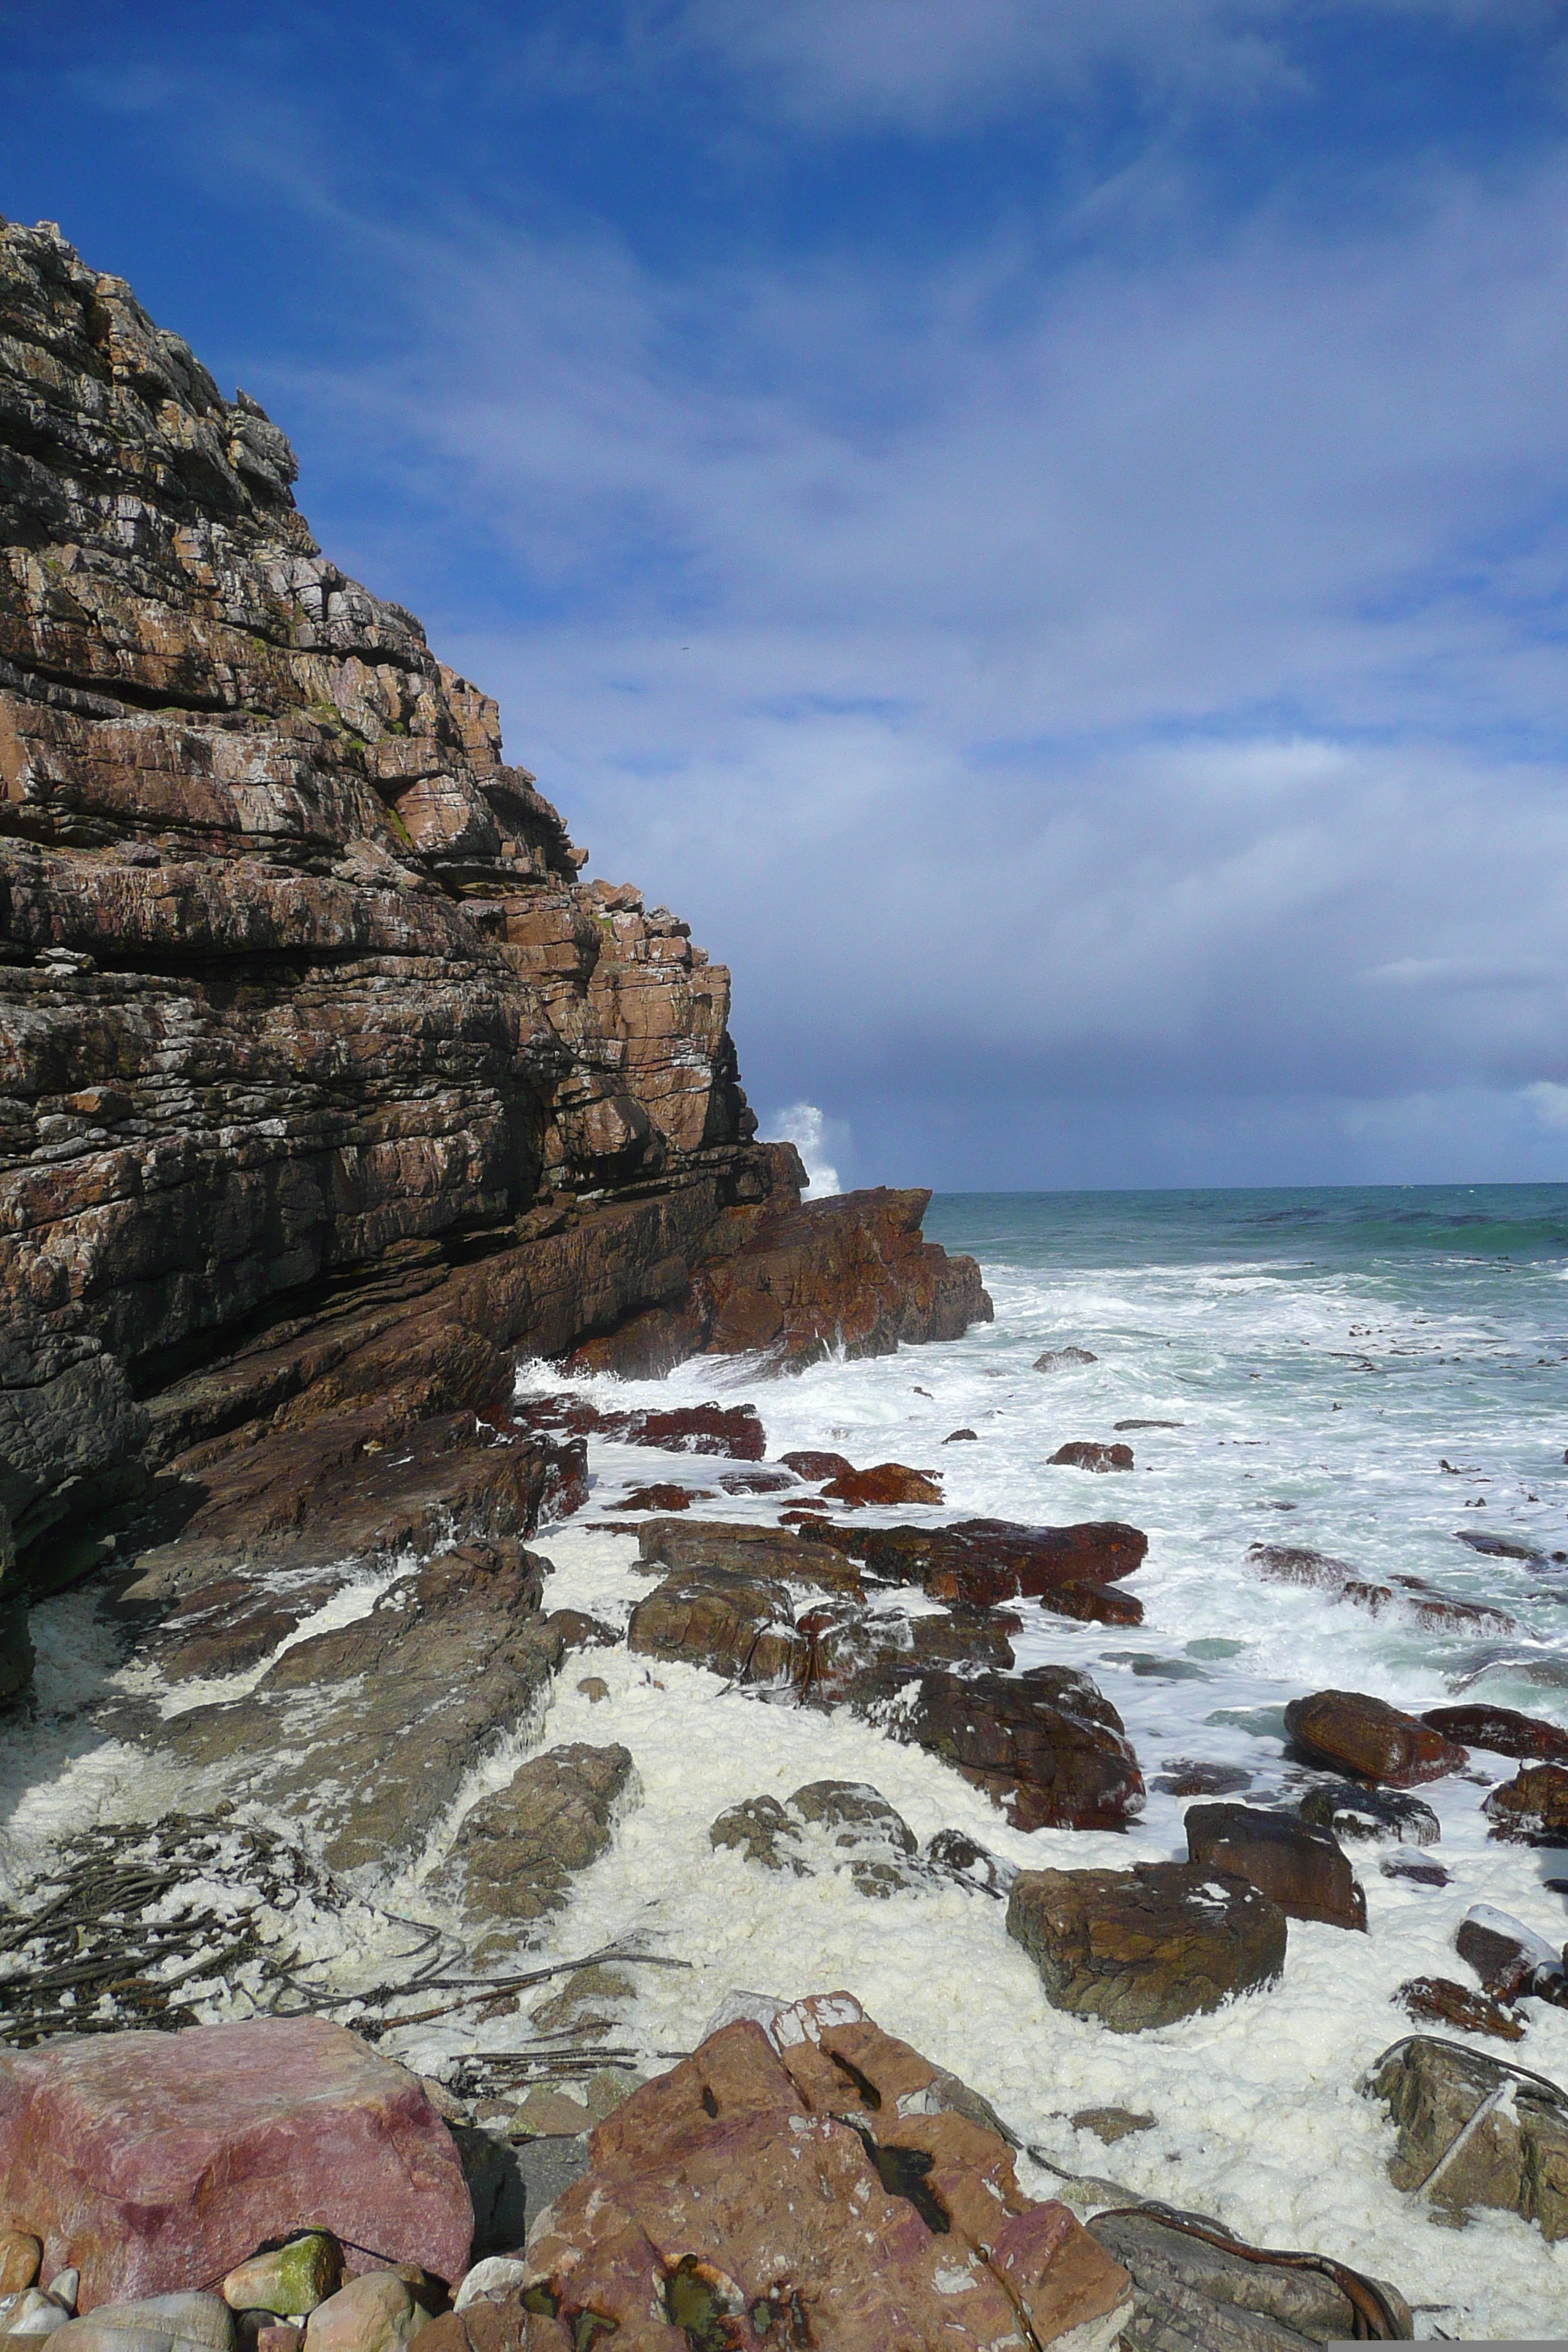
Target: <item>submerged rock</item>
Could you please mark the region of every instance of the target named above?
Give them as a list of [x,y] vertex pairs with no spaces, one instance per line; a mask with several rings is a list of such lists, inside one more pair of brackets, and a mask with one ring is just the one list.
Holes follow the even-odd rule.
[[[1247,1549],[1247,1562],[1254,1571],[1268,1581],[1306,1586],[1324,1591],[1376,1616],[1398,1605],[1420,1625],[1434,1629],[1464,1628],[1496,1633],[1517,1632],[1517,1621],[1498,1607],[1468,1601],[1443,1591],[1411,1575],[1394,1575],[1385,1584],[1368,1579],[1349,1563],[1307,1548],[1255,1543]],[[1432,1723],[1431,1712],[1420,1719]]]
[[68,2258],[80,2269],[83,2308],[223,2277],[259,2245],[314,2223],[342,2242],[455,2280],[466,2267],[473,2215],[452,2137],[414,2076],[337,2025],[313,2018],[79,2037],[0,2054],[0,2215],[26,2223],[44,2242],[47,2272]]
[[1048,1459],[1049,1466],[1069,1466],[1096,1473],[1130,1472],[1135,1468],[1132,1449],[1125,1444],[1080,1440],[1065,1443]]
[[1201,1867],[1244,1879],[1278,1904],[1289,1916],[1364,1932],[1367,1921],[1365,1895],[1332,1832],[1312,1825],[1289,1813],[1226,1803],[1191,1805],[1184,1819],[1191,1861]]
[[1287,1729],[1297,1745],[1314,1759],[1353,1771],[1370,1780],[1405,1789],[1460,1770],[1467,1761],[1466,1751],[1419,1720],[1374,1697],[1357,1692],[1325,1690],[1291,1701],[1284,1711]]
[[1300,1801],[1298,1811],[1304,1821],[1329,1831],[1341,1839],[1365,1840],[1387,1838],[1425,1847],[1439,1841],[1442,1828],[1437,1814],[1424,1801],[1402,1791],[1384,1788],[1361,1787],[1339,1781],[1311,1789]]
[[1007,1932],[1035,1959],[1050,2004],[1127,2033],[1215,2009],[1231,1997],[1277,1982],[1284,1966],[1287,1937],[1285,1913],[1247,1882],[1189,1864],[1142,1864],[1126,1872],[1104,1870],[1022,1872],[1008,1899]]
[[766,1795],[747,1800],[721,1812],[710,1828],[713,1849],[736,1848],[768,1870],[811,1876],[814,1861],[825,1860],[829,1868],[842,1872],[860,1894],[879,1898],[921,1884],[923,1874],[914,1860],[918,1842],[902,1818],[875,1789],[862,1783],[826,1780],[805,1785],[783,1803]]
[[1093,1363],[1100,1360],[1093,1352],[1077,1344],[1068,1344],[1061,1347],[1046,1349],[1034,1362],[1033,1369],[1040,1372],[1049,1372]]

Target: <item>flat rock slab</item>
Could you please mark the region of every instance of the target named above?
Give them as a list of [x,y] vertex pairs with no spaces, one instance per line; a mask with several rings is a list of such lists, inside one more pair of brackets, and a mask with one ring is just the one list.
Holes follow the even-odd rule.
[[1512,2211],[1539,2225],[1547,2240],[1568,2238],[1568,2095],[1546,2080],[1474,2050],[1418,2034],[1393,2046],[1373,2067],[1363,2089],[1385,2107],[1398,2133],[1387,2170],[1395,2189],[1425,2195],[1457,2213],[1477,2207]]
[[829,1545],[803,1539],[782,1529],[748,1523],[679,1520],[659,1517],[647,1520],[638,1531],[639,1559],[652,1568],[661,1566],[679,1570],[721,1570],[736,1574],[778,1578],[816,1590],[859,1594],[859,1575],[842,1553]]
[[417,1852],[489,1746],[542,1708],[565,1647],[563,1631],[538,1612],[544,1564],[516,1542],[472,1543],[439,1555],[390,1587],[367,1615],[299,1643],[282,1654],[249,1696],[191,1710],[157,1727],[155,1741],[184,1763],[219,1778],[230,1794],[265,1801],[311,1828],[332,1868],[349,1869]]
[[1236,1995],[1272,1984],[1283,1970],[1287,1935],[1284,1911],[1249,1884],[1190,1864],[1144,1864],[1126,1872],[1106,1870],[1025,1872],[1016,1880],[1009,1899],[1007,1932],[1035,1959],[1052,2006],[1102,2021],[1116,2032],[1138,2032],[1215,2008]]
[[1466,1751],[1425,1723],[1367,1694],[1329,1689],[1291,1701],[1285,1710],[1286,1727],[1298,1746],[1316,1760],[1358,1774],[1369,1780],[1404,1789],[1461,1770],[1467,1762]]
[[473,2212],[453,2138],[415,2078],[334,2023],[312,2018],[67,2039],[24,2053],[0,2053],[0,2226],[31,2231],[45,2241],[44,2276],[71,2266],[81,2270],[80,2308],[215,2283],[267,2242],[319,2227],[362,2252],[357,2266],[411,2262],[452,2283],[461,2276],[468,2259]]
[[1245,1879],[1279,1905],[1288,1916],[1365,1931],[1366,1898],[1341,1846],[1331,1831],[1311,1825],[1292,1813],[1221,1802],[1191,1805],[1184,1818],[1191,1861],[1201,1867]]
[[[1090,2234],[1132,2274],[1136,2292],[1136,2317],[1122,2341],[1135,2352],[1169,2352],[1192,2346],[1199,2352],[1274,2352],[1275,2347],[1352,2338],[1357,2334],[1357,2306],[1332,2276],[1319,2269],[1251,2261],[1239,2240],[1232,2251],[1167,2225],[1152,2212],[1099,2214],[1089,2224]],[[1408,2336],[1414,2326],[1409,2308],[1398,2293],[1382,2283],[1373,2283]],[[1226,2235],[1216,2222],[1211,2234]]]

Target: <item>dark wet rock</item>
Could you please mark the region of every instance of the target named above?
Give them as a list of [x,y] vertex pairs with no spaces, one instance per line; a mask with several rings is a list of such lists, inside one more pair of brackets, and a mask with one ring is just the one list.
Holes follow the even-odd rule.
[[[521,1764],[506,1788],[480,1800],[465,1817],[437,1884],[460,1897],[467,1920],[475,1927],[491,1922],[527,1926],[564,1906],[572,1878],[608,1851],[617,1813],[637,1789],[632,1757],[624,1747],[575,1743],[554,1748]],[[516,1938],[505,1934],[490,1936],[479,1952],[507,1948]]]
[[1411,1883],[1430,1888],[1440,1888],[1451,1884],[1450,1874],[1442,1864],[1413,1856],[1398,1855],[1381,1857],[1379,1863],[1380,1874],[1391,1879]]
[[1367,1694],[1327,1689],[1291,1701],[1285,1711],[1286,1728],[1297,1746],[1316,1760],[1353,1772],[1369,1780],[1405,1789],[1462,1769],[1467,1760],[1465,1751],[1417,1719]]
[[1009,1897],[1007,1930],[1037,1964],[1047,2000],[1057,2008],[1101,2021],[1116,2032],[1137,2032],[1219,2007],[1226,1999],[1276,1982],[1283,1969],[1288,1934],[1284,1911],[1248,1884],[1190,1864],[1142,1864],[1125,1873],[1107,1870],[1023,1872]]
[[945,1444],[961,1442],[977,1442],[977,1433],[969,1428],[960,1428],[950,1433],[948,1436],[942,1442]]
[[294,1573],[362,1559],[434,1552],[445,1541],[521,1537],[577,1509],[586,1498],[584,1450],[580,1442],[528,1436],[503,1444],[469,1412],[434,1416],[402,1428],[384,1412],[366,1410],[291,1426],[240,1431],[182,1456],[171,1507],[184,1495],[177,1534],[134,1549],[136,1574],[122,1596],[129,1601],[167,1601],[225,1578],[284,1566]]
[[646,1522],[639,1531],[639,1559],[652,1568],[661,1566],[679,1571],[721,1570],[734,1574],[766,1576],[809,1588],[858,1597],[861,1587],[858,1572],[835,1547],[807,1541],[781,1528],[746,1522],[684,1521],[674,1523],[656,1517]]
[[1012,1676],[934,1671],[922,1674],[894,1698],[867,1710],[894,1738],[921,1746],[947,1762],[988,1795],[1016,1828],[1120,1828],[1143,1809],[1145,1789],[1121,1717],[1089,1678],[1069,1668],[1043,1665]]
[[248,1578],[226,1578],[194,1589],[141,1639],[141,1654],[156,1664],[167,1681],[223,1677],[244,1672],[261,1663],[337,1590],[340,1579],[319,1576],[262,1583]]
[[342,1870],[417,1852],[489,1746],[542,1716],[565,1641],[537,1610],[546,1563],[514,1541],[471,1543],[440,1554],[388,1589],[367,1615],[310,1638],[285,1651],[247,1697],[190,1710],[159,1727],[155,1738],[183,1763],[209,1774],[211,1791],[269,1805],[314,1827],[330,1865]]
[[1036,1371],[1047,1372],[1089,1364],[1100,1360],[1094,1353],[1076,1344],[1070,1344],[1058,1348],[1047,1349],[1035,1360],[1033,1368]]
[[686,1511],[695,1502],[713,1499],[711,1491],[700,1489],[695,1490],[669,1482],[659,1482],[635,1490],[622,1500],[608,1507],[624,1512],[638,1511],[662,1513]]
[[1165,1430],[1183,1429],[1185,1425],[1183,1422],[1173,1420],[1132,1418],[1117,1421],[1112,1425],[1117,1433],[1146,1430]]
[[1503,1706],[1479,1703],[1425,1709],[1421,1720],[1446,1738],[1467,1747],[1477,1747],[1516,1759],[1568,1765],[1568,1732],[1554,1725]]
[[889,1507],[910,1505],[940,1505],[943,1498],[940,1483],[928,1474],[890,1461],[861,1470],[841,1473],[823,1484],[822,1495],[849,1508]]
[[1475,1992],[1447,1978],[1419,1977],[1402,1983],[1393,1998],[1417,2022],[1448,2026],[1468,2032],[1482,2034],[1513,2042],[1524,2038],[1524,2022],[1488,1994]]
[[1501,1610],[1449,1595],[1413,1576],[1394,1575],[1385,1584],[1364,1578],[1352,1564],[1305,1547],[1255,1543],[1247,1549],[1247,1565],[1266,1581],[1318,1589],[1366,1610],[1375,1617],[1398,1605],[1426,1629],[1468,1629],[1494,1633],[1517,1632],[1517,1621]]
[[1487,1557],[1504,1559],[1527,1564],[1541,1565],[1548,1556],[1540,1550],[1516,1539],[1471,1529],[1455,1530],[1456,1538],[1471,1549]]
[[1366,1926],[1366,1897],[1332,1832],[1309,1823],[1290,1813],[1226,1803],[1192,1805],[1184,1815],[1190,1859],[1198,1867],[1247,1880],[1278,1905],[1289,1916],[1364,1932]]
[[1037,1598],[1049,1612],[1089,1622],[1133,1625],[1142,1621],[1142,1607],[1135,1597],[1112,1590],[1115,1581],[1134,1572],[1145,1556],[1148,1540],[1142,1531],[1120,1522],[1089,1522],[1061,1528],[1034,1528],[1006,1521],[969,1519],[933,1528],[909,1527],[854,1528],[805,1517],[797,1522],[804,1538],[830,1544],[862,1560],[868,1576],[889,1582],[920,1584],[932,1598],[981,1609],[1021,1598]]
[[1105,1663],[1126,1665],[1136,1678],[1173,1683],[1209,1681],[1213,1678],[1204,1665],[1191,1659],[1170,1659],[1152,1653],[1124,1651],[1105,1651],[1100,1654]]
[[31,1682],[35,1660],[34,1647],[29,1631],[26,1603],[19,1586],[11,1520],[4,1504],[0,1502],[0,1707],[9,1704],[26,1692]]
[[1439,1842],[1442,1828],[1436,1813],[1424,1801],[1397,1790],[1335,1782],[1310,1789],[1297,1806],[1302,1819],[1345,1840],[1392,1838],[1403,1843],[1424,1846]]
[[1017,1866],[996,1855],[964,1832],[951,1829],[935,1832],[923,1851],[922,1860],[928,1871],[956,1880],[966,1887],[974,1888],[996,1899],[1005,1899],[1017,1874]]
[[[1121,2341],[1134,2352],[1300,2352],[1304,2346],[1361,2337],[1368,2332],[1361,2311],[1384,2315],[1395,2334],[1407,2339],[1415,2334],[1410,2307],[1396,2289],[1336,2265],[1317,2267],[1312,2258],[1278,2262],[1240,2242],[1211,2217],[1181,2217],[1197,2221],[1207,2237],[1194,2236],[1152,2210],[1100,2213],[1089,2223],[1089,2231],[1133,2276],[1135,2294],[1134,2319]],[[1356,2299],[1345,2291],[1353,2283]]]
[[1395,2045],[1375,2063],[1363,2087],[1386,2109],[1398,2133],[1387,2171],[1395,2189],[1425,2196],[1457,2217],[1476,2207],[1515,2212],[1538,2224],[1549,2241],[1568,2236],[1568,2096],[1550,2081],[1475,2050],[1418,2034]]
[[1553,1762],[1525,1766],[1512,1780],[1491,1790],[1481,1808],[1489,1818],[1491,1836],[1510,1842],[1549,1846],[1568,1846],[1568,1768]]
[[1162,1774],[1152,1781],[1151,1786],[1161,1792],[1182,1797],[1222,1797],[1243,1793],[1252,1786],[1254,1775],[1241,1767],[1184,1759],[1167,1759]]
[[722,1492],[733,1496],[763,1496],[795,1490],[800,1483],[795,1475],[786,1471],[761,1468],[721,1475],[718,1483]]
[[816,1450],[796,1450],[783,1454],[779,1457],[782,1464],[807,1482],[820,1483],[829,1479],[854,1474],[854,1465],[842,1454],[829,1451]]
[[863,1713],[892,1698],[912,1674],[946,1666],[1008,1670],[1016,1662],[1010,1637],[1020,1630],[1020,1620],[1005,1612],[957,1609],[912,1617],[885,1609],[861,1608],[847,1601],[809,1608],[796,1622],[808,1648],[802,1685],[803,1696],[817,1706],[850,1703]]
[[726,1677],[756,1684],[798,1681],[805,1664],[805,1644],[795,1630],[787,1588],[779,1580],[715,1568],[680,1572],[669,1578],[634,1607],[627,1627],[627,1647],[635,1653],[700,1665]]
[[1096,1473],[1130,1472],[1134,1468],[1132,1449],[1127,1444],[1080,1440],[1065,1443],[1048,1459],[1049,1466],[1069,1466]]
[[1459,1956],[1472,1968],[1488,1993],[1510,2001],[1528,1995],[1545,1998],[1562,2005],[1568,2005],[1568,1987],[1563,1956],[1557,1948],[1524,1923],[1491,1905],[1473,1905],[1455,1934],[1455,1947]]
[[756,1408],[749,1403],[725,1408],[714,1402],[689,1407],[600,1413],[598,1433],[607,1440],[668,1451],[760,1462],[765,1454],[765,1433]]

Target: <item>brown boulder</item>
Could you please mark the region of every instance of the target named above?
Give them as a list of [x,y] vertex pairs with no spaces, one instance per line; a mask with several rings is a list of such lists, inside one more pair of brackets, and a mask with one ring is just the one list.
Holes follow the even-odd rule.
[[1009,1635],[1021,1630],[1019,1619],[999,1612],[946,1611],[912,1617],[862,1608],[846,1601],[811,1608],[797,1622],[807,1648],[802,1680],[802,1696],[813,1704],[826,1706],[848,1701],[864,1713],[893,1698],[911,1675],[931,1667],[954,1666],[1010,1670],[1016,1660]]
[[1198,1867],[1247,1881],[1276,1903],[1288,1916],[1365,1931],[1366,1901],[1347,1858],[1331,1832],[1312,1826],[1293,1814],[1228,1803],[1191,1805],[1184,1817],[1190,1860]]
[[868,1710],[893,1738],[921,1746],[957,1769],[1021,1828],[1120,1828],[1143,1809],[1144,1786],[1121,1717],[1089,1677],[1068,1668],[1041,1665],[1016,1675],[926,1671],[892,1703],[874,1703]]
[[760,1468],[721,1475],[718,1485],[724,1493],[733,1496],[770,1495],[795,1490],[799,1484],[797,1478],[788,1471]]
[[1108,1444],[1081,1440],[1067,1442],[1048,1458],[1049,1466],[1068,1466],[1097,1473],[1133,1471],[1134,1466],[1132,1449],[1125,1444],[1115,1443]]
[[1568,1766],[1568,1732],[1554,1725],[1505,1707],[1486,1704],[1467,1704],[1425,1710],[1420,1720],[1444,1737],[1467,1748],[1476,1747],[1513,1758]]
[[437,1885],[459,1893],[468,1920],[531,1923],[566,1905],[572,1878],[609,1850],[616,1814],[637,1783],[632,1759],[626,1748],[573,1743],[552,1748],[522,1763],[506,1788],[480,1800],[465,1817]]
[[1454,1941],[1458,1955],[1473,1969],[1488,1992],[1510,2002],[1526,1995],[1542,1995],[1559,2003],[1564,2000],[1564,1962],[1558,1949],[1525,1924],[1491,1905],[1473,1905],[1457,1930]]
[[891,1581],[920,1583],[939,1599],[969,1601],[979,1606],[1021,1597],[1043,1599],[1062,1587],[1099,1587],[1123,1579],[1140,1568],[1147,1551],[1147,1538],[1141,1530],[1113,1520],[1037,1528],[1005,1521],[967,1520],[932,1528],[904,1527],[844,1531],[837,1538],[862,1559],[869,1574]]
[[560,2197],[529,2246],[527,2284],[586,2341],[585,2314],[608,2320],[646,2351],[727,2346],[739,2352],[776,2340],[866,2352],[894,2344],[910,2352],[1088,2351],[1110,2345],[1129,2307],[1127,2278],[1061,2206],[1032,2204],[1018,2187],[1010,2151],[974,2101],[964,2113],[940,2071],[861,2018],[854,2002],[837,1995],[775,2011],[772,2029],[741,2021],[711,2032],[692,2058],[633,2095],[591,2137],[592,2169]]
[[1485,2034],[1509,2042],[1522,2040],[1525,2029],[1523,2022],[1488,1993],[1478,1993],[1444,1978],[1418,1977],[1402,1984],[1393,1998],[1417,2021],[1448,2025],[1468,2032]]
[[831,1478],[854,1475],[854,1465],[843,1455],[830,1451],[795,1450],[783,1454],[779,1457],[782,1464],[807,1482],[820,1483]]
[[1023,1872],[1015,1882],[1009,1899],[1006,1931],[1036,1961],[1047,1999],[1054,2007],[1099,2020],[1116,2032],[1136,2032],[1215,2009],[1236,1995],[1274,1983],[1283,1970],[1287,1937],[1285,1913],[1252,1885],[1192,1864],[1139,1864],[1127,1873],[1106,1870]]
[[1537,2223],[1549,2242],[1568,2237],[1568,2096],[1550,2081],[1475,2050],[1418,2034],[1399,2042],[1374,2063],[1363,2089],[1385,2107],[1398,2132],[1387,2173],[1397,2190],[1418,2192],[1456,2215],[1476,2207],[1510,2211]]
[[1399,1789],[1411,1787],[1462,1769],[1467,1760],[1465,1751],[1417,1719],[1370,1695],[1327,1689],[1289,1702],[1284,1715],[1290,1738],[1313,1759]]
[[634,1652],[704,1666],[718,1674],[751,1684],[796,1680],[805,1664],[805,1644],[795,1630],[786,1587],[772,1579],[710,1569],[684,1572],[669,1578],[634,1607],[627,1627],[627,1647]]
[[697,1406],[600,1414],[597,1432],[606,1440],[669,1451],[758,1462],[765,1455],[765,1433],[755,1406],[746,1403],[728,1409],[709,1402]]
[[713,1499],[711,1494],[704,1490],[694,1490],[668,1482],[660,1482],[634,1491],[619,1502],[608,1507],[621,1511],[681,1512],[689,1509],[694,1501]]
[[1568,1768],[1553,1762],[1524,1767],[1511,1780],[1491,1790],[1482,1806],[1491,1823],[1489,1834],[1498,1839],[1534,1845],[1568,1846]]
[[646,1521],[639,1532],[639,1561],[683,1571],[721,1570],[730,1573],[772,1577],[821,1591],[859,1596],[861,1583],[856,1571],[836,1548],[802,1539],[780,1528],[743,1522],[694,1521],[673,1524],[660,1517]]
[[411,2263],[454,2283],[466,2268],[473,2221],[468,2194],[453,2139],[413,2075],[324,2019],[303,2019],[82,2037],[0,2054],[0,2225],[31,2230],[45,2241],[44,2274],[79,2268],[81,2310],[219,2279],[262,2244],[317,2226],[359,2251],[360,2267]]
[[1502,1633],[1517,1632],[1517,1622],[1504,1611],[1452,1596],[1411,1575],[1394,1575],[1386,1584],[1369,1580],[1349,1563],[1308,1548],[1255,1543],[1247,1549],[1247,1564],[1268,1581],[1304,1586],[1324,1591],[1376,1616],[1397,1605],[1408,1612],[1417,1624],[1433,1629],[1463,1628]]
[[823,1485],[823,1495],[849,1507],[888,1507],[909,1504],[940,1505],[943,1499],[940,1484],[929,1475],[895,1463],[885,1463],[862,1470],[839,1474]]

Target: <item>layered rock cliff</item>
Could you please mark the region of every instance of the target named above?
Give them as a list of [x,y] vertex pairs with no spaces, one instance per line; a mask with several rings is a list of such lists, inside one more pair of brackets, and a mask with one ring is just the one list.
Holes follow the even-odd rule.
[[0,1506],[35,1591],[77,1572],[171,1463],[200,1482],[222,1449],[374,1409],[386,1426],[503,1412],[520,1351],[656,1370],[702,1347],[766,1348],[781,1361],[956,1333],[988,1309],[975,1267],[920,1241],[924,1195],[867,1194],[802,1212],[794,1150],[757,1143],[727,1026],[731,982],[670,912],[579,874],[586,859],[528,772],[503,761],[496,705],[434,656],[416,619],[346,578],[321,553],[291,497],[297,465],[284,436],[243,392],[228,402],[185,344],[151,321],[122,282],[89,269],[53,228],[0,226]]

